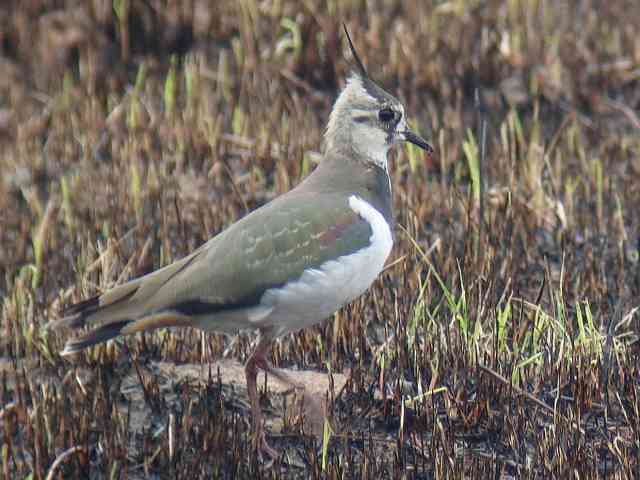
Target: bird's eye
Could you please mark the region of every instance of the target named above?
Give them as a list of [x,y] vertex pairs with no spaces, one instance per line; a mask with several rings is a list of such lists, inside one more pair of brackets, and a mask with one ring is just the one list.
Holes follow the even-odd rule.
[[395,113],[391,108],[387,107],[385,107],[379,111],[378,116],[379,120],[384,123],[388,123],[392,121],[395,117]]

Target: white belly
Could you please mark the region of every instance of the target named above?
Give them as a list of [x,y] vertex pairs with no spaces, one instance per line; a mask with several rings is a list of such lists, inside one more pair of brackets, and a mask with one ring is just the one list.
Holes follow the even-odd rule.
[[372,233],[369,246],[355,253],[339,257],[335,260],[326,262],[317,268],[306,270],[297,281],[286,284],[283,288],[267,290],[262,297],[260,307],[256,308],[255,315],[250,320],[256,327],[271,325],[276,326],[276,335],[282,335],[317,323],[330,316],[344,305],[350,302],[366,291],[382,270],[392,247],[393,239],[389,226],[382,214],[371,205],[353,194],[349,199],[349,206],[359,215],[371,225]]

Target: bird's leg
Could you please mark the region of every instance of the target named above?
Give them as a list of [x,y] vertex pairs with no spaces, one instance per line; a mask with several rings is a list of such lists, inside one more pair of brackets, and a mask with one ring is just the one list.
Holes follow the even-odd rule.
[[264,428],[262,411],[259,402],[257,387],[257,376],[258,370],[262,370],[274,377],[283,384],[294,389],[303,394],[305,405],[309,406],[310,415],[307,415],[314,433],[319,435],[322,431],[324,417],[323,410],[319,401],[314,395],[307,395],[305,385],[294,380],[283,372],[273,367],[267,359],[266,354],[271,344],[271,339],[270,335],[264,335],[259,340],[258,344],[249,358],[245,366],[245,370],[248,394],[252,411],[254,435],[254,445],[259,454],[263,452],[272,459],[276,459],[279,455],[277,451],[267,444]]
[[278,452],[267,444],[263,423],[261,407],[260,407],[257,389],[257,373],[259,369],[267,371],[271,368],[266,359],[265,354],[272,341],[266,337],[261,337],[257,346],[249,358],[245,366],[245,372],[249,399],[251,404],[254,436],[254,446],[259,455],[263,452],[273,459],[278,458]]

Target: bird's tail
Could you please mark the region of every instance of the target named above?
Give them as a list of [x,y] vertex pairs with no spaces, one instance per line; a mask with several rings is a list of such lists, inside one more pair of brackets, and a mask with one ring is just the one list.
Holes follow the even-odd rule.
[[76,338],[68,340],[61,354],[66,355],[74,353],[91,346],[111,339],[123,333],[125,328],[134,321],[137,308],[136,303],[132,299],[138,289],[140,283],[139,279],[119,286],[105,293],[70,306],[62,312],[63,318],[50,322],[47,326],[48,331],[62,328],[79,329],[89,326],[97,325],[94,329]]
[[116,287],[102,294],[70,306],[62,312],[63,318],[49,323],[46,328],[50,330],[62,328],[80,329],[88,326],[91,330],[75,338],[68,340],[61,355],[68,355],[118,336],[172,326],[190,326],[190,318],[174,307],[171,303],[154,298],[158,291],[182,272],[196,259],[201,250],[197,251],[181,260],[161,269]]
[[87,333],[75,338],[67,340],[64,348],[60,354],[64,356],[76,353],[84,349],[106,341],[116,337],[124,333],[124,329],[129,325],[135,321],[132,320],[120,320],[122,321],[113,322],[105,324]]

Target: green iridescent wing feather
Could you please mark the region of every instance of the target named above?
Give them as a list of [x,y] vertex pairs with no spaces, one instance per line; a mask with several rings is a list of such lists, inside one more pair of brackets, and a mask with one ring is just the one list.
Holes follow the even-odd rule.
[[[242,308],[256,305],[262,295],[267,289],[281,286],[300,277],[306,269],[320,267],[323,263],[354,252],[369,245],[372,232],[370,224],[349,207],[347,199],[342,195],[317,195],[316,202],[309,202],[295,196],[275,202],[251,214],[212,240],[195,254],[198,258],[172,278],[153,297],[163,299],[165,309],[169,297],[185,313],[214,313],[218,309]],[[200,312],[186,311],[190,308],[201,308]]]

